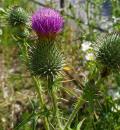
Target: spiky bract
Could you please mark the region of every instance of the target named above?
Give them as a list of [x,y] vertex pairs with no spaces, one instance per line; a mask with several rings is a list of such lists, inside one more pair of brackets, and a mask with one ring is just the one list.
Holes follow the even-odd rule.
[[59,52],[57,48],[54,44],[49,41],[45,41],[47,42],[39,43],[38,43],[30,48],[29,53],[29,67],[33,75],[42,77],[46,77],[50,76],[50,77],[52,76],[53,78],[62,70],[64,63],[63,55]]
[[96,43],[97,43],[96,46],[95,51],[96,49],[96,59],[102,63],[104,65],[109,68],[113,70],[117,70],[120,69],[120,34],[116,33],[111,33],[113,34],[107,34],[103,36],[102,36],[98,39]]
[[10,9],[9,9],[7,18],[8,20],[9,25],[13,27],[21,25],[25,25],[26,24],[28,20],[28,16],[24,9],[18,6],[16,6],[14,7]]

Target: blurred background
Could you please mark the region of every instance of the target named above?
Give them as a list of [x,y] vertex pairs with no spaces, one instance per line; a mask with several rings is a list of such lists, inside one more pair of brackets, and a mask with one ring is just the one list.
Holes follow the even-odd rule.
[[[65,88],[60,94],[62,98],[61,100],[62,104],[61,106],[65,111],[66,113],[70,113],[72,109],[72,105],[71,104],[75,102],[77,98],[81,93],[82,89],[82,86],[88,78],[92,72],[94,67],[95,57],[91,46],[98,36],[103,33],[108,33],[120,30],[120,0],[0,0],[0,10],[5,9],[17,5],[23,7],[28,13],[31,16],[34,11],[39,8],[44,7],[51,7],[56,9],[60,11],[63,16],[65,20],[64,29],[59,38],[63,52],[66,58],[66,62],[70,69],[64,72],[64,77],[61,85]],[[27,116],[32,111],[31,102],[32,100],[36,105],[37,99],[36,94],[34,89],[34,85],[30,77],[29,72],[21,59],[21,53],[13,37],[10,32],[12,30],[5,24],[0,17],[0,130],[12,130],[14,126]],[[106,95],[115,106],[117,101],[117,109],[112,111],[117,112],[116,118],[113,118],[113,115],[105,114],[110,118],[103,120],[104,115],[103,116],[98,124],[100,123],[101,126],[94,130],[102,130],[102,126],[104,130],[113,130],[111,126],[111,129],[107,126],[102,121],[109,123],[114,123],[115,119],[118,120],[118,116],[120,113],[120,105],[119,107],[120,99],[120,74],[114,76],[112,75],[108,77],[107,83],[104,84],[109,87]],[[20,130],[32,130],[29,123]],[[42,123],[40,119],[35,130],[42,128]],[[116,128],[115,130],[120,130],[120,126],[119,124]],[[85,130],[93,130],[93,129],[89,127]],[[72,95],[72,96],[68,93],[68,89]],[[46,102],[49,101],[46,97]],[[112,104],[109,108],[112,109]],[[120,123],[120,118],[118,122]],[[114,126],[118,124],[113,124]]]

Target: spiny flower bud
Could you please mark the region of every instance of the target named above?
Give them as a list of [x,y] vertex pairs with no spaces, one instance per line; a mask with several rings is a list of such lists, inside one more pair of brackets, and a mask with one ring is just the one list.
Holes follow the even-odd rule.
[[24,40],[25,37],[26,39],[28,35],[29,37],[29,33],[28,29],[23,27],[24,28],[20,27],[15,27],[15,28],[11,30],[12,34],[16,40],[21,40],[19,39]]
[[116,33],[111,33],[113,34],[107,34],[103,36],[101,36],[99,40],[98,40],[95,48],[96,52],[96,59],[105,66],[113,70],[117,70],[120,69],[120,34]]
[[43,77],[48,77],[46,76],[52,77],[50,76],[54,77],[61,71],[64,65],[64,62],[63,55],[61,54],[53,43],[53,40],[51,44],[51,41],[43,41],[43,43],[39,43],[38,45],[38,43],[30,48],[29,53],[29,67],[33,75]]
[[47,8],[44,8],[40,9],[33,14],[32,19],[32,26],[33,30],[37,33],[39,37],[44,38],[51,38],[49,39],[53,38],[53,40],[60,31],[61,33],[61,31],[63,27],[63,19],[58,11],[57,11],[53,9]]
[[26,25],[26,24],[28,20],[28,16],[26,12],[25,13],[24,9],[18,6],[16,6],[14,7],[10,9],[9,8],[7,19],[8,19],[8,23],[12,26],[14,27],[17,26],[22,25]]

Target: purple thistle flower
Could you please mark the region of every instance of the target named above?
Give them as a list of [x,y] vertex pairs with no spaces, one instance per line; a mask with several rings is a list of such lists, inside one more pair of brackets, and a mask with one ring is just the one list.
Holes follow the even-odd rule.
[[47,38],[45,37],[49,38],[53,38],[62,30],[64,21],[59,12],[53,9],[47,8],[43,8],[41,9],[40,9],[33,14],[32,19],[32,27],[34,31],[39,35],[37,36],[44,38],[42,37]]

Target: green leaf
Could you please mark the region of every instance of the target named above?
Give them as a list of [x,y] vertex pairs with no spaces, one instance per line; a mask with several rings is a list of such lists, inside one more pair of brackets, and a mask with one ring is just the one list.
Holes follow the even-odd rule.
[[0,6],[0,15],[6,14],[6,11],[2,8]]
[[77,97],[77,94],[73,91],[68,88],[60,86],[62,90],[63,89],[67,94],[72,95],[76,97]]
[[80,130],[82,125],[85,120],[85,117],[82,121],[81,120],[77,126],[77,129],[75,130]]
[[31,115],[27,117],[14,128],[14,130],[19,130],[19,128],[23,126],[30,121],[36,116],[33,112]]
[[37,120],[38,122],[38,117],[35,117],[32,121],[32,130],[36,130]]

